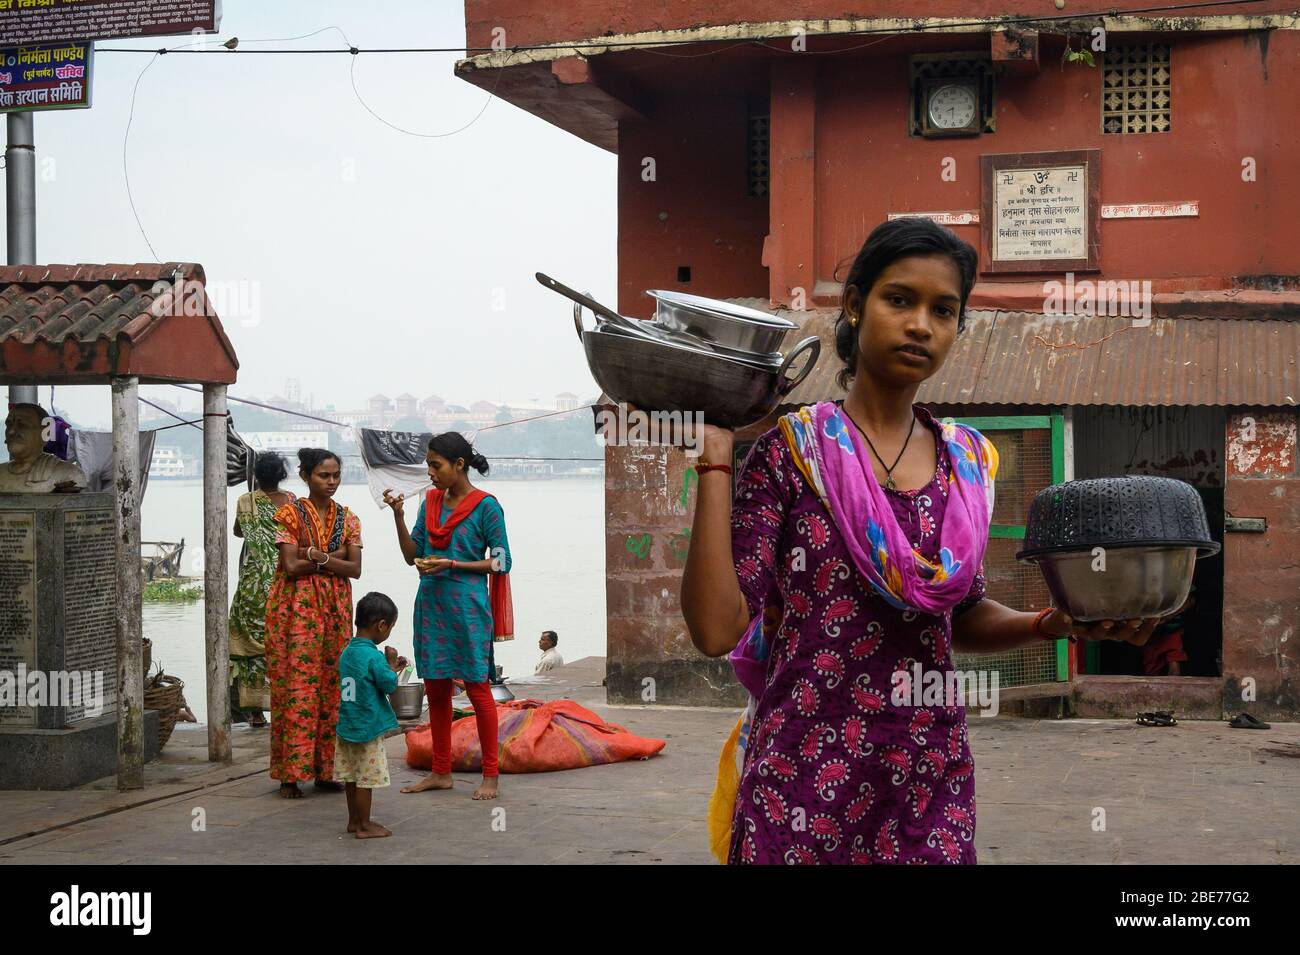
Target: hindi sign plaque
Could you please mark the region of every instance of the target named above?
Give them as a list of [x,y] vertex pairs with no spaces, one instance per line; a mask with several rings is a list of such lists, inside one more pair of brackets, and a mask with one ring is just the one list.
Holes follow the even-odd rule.
[[1100,173],[1100,149],[1021,154],[988,155],[981,157],[983,180],[981,225],[986,262],[985,272],[1090,271],[1099,270]]
[[0,47],[56,43],[68,40],[110,39],[218,31],[221,17],[221,0],[0,0]]
[[69,41],[64,43],[41,46],[0,49],[0,112],[6,112],[89,107],[91,103],[91,78],[93,62],[93,41]]

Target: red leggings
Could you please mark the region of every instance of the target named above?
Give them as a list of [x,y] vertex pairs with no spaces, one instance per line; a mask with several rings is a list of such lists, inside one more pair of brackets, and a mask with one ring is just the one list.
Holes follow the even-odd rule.
[[[451,772],[452,679],[425,679],[425,685],[428,702],[432,741],[432,773],[445,775]],[[484,777],[496,777],[498,773],[498,730],[496,704],[492,695],[490,682],[465,683],[466,691],[473,706],[482,753],[482,772]]]

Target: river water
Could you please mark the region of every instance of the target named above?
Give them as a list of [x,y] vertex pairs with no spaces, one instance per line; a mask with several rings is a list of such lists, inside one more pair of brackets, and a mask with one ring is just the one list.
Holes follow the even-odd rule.
[[[543,629],[558,632],[560,654],[568,661],[606,653],[604,518],[603,482],[599,479],[503,480],[478,479],[475,485],[496,495],[504,508],[513,561],[511,578],[516,640],[496,644],[495,657],[507,677],[530,675],[540,655],[536,640]],[[391,511],[377,507],[365,484],[342,485],[335,499],[353,509],[362,523],[363,573],[353,584],[354,601],[370,590],[380,590],[393,598],[402,613],[392,643],[407,658],[413,657],[411,619],[419,575],[400,556]],[[146,602],[143,611],[143,633],[153,642],[152,659],[185,682],[185,697],[200,720],[205,719],[204,612],[202,600],[186,604]],[[183,572],[201,579],[202,527],[202,484],[197,481],[150,481],[142,508],[142,540],[187,541]],[[230,589],[235,588],[240,540],[230,536]],[[235,504],[244,487],[229,490],[228,508],[232,524]],[[292,476],[283,487],[298,494],[302,483]],[[407,507],[408,527],[415,522],[416,503]]]

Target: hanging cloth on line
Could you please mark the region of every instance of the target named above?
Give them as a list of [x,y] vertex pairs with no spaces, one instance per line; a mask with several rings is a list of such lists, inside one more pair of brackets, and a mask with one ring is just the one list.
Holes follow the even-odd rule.
[[[111,490],[114,484],[113,469],[113,433],[72,429],[67,446],[68,460],[80,467],[87,477],[87,490],[95,492]],[[141,431],[138,436],[139,464],[139,500],[142,501],[147,488],[156,435],[155,431]]]

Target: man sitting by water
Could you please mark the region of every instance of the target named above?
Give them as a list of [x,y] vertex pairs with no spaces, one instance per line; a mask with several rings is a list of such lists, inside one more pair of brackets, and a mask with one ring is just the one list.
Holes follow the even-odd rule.
[[563,666],[564,662],[556,647],[558,643],[558,637],[555,631],[548,631],[542,633],[538,644],[543,654],[535,669],[535,675]]
[[85,473],[76,465],[44,451],[46,440],[45,431],[50,418],[43,408],[34,404],[19,403],[11,407],[5,423],[5,443],[11,459],[0,466],[0,492],[25,493],[75,492],[84,489],[88,482]]

